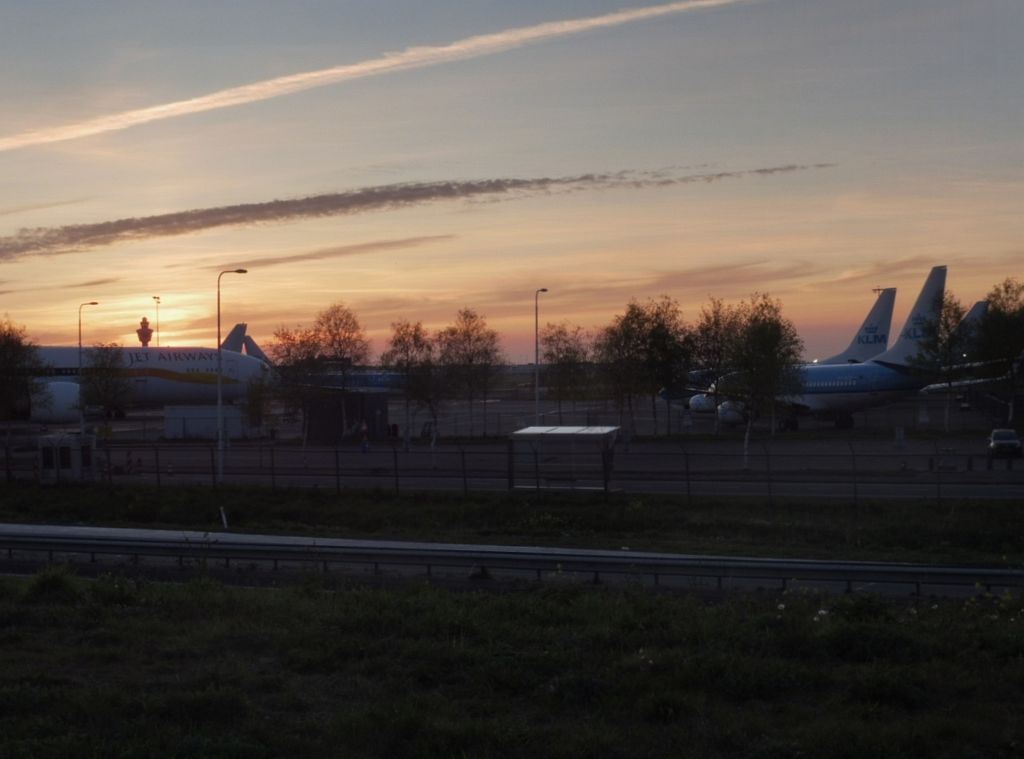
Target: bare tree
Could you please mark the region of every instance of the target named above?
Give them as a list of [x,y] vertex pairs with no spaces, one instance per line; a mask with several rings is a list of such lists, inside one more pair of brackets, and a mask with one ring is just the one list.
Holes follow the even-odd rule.
[[43,391],[43,384],[36,378],[44,369],[36,347],[28,337],[24,327],[14,325],[6,314],[0,322],[0,421],[4,422],[6,428],[5,477],[8,482],[12,481],[10,441],[12,420],[26,418],[30,415],[32,402],[45,405],[50,402],[49,394]]
[[652,415],[656,419],[656,403],[659,393],[665,390],[664,397],[666,408],[666,435],[671,434],[670,398],[667,390],[684,382],[692,354],[692,336],[684,321],[678,303],[668,296],[663,295],[660,299],[647,301],[643,308],[645,319],[644,367],[648,391],[651,397]]
[[612,324],[602,330],[595,340],[595,352],[612,395],[620,410],[628,409],[631,422],[634,415],[633,399],[643,394],[651,398],[652,412],[656,419],[656,402],[661,389],[675,386],[683,379],[690,352],[688,331],[676,301],[666,295],[656,300],[650,299],[644,303],[630,301],[624,314],[615,317]]
[[987,296],[988,309],[978,326],[977,333],[980,360],[991,362],[991,370],[994,375],[1002,375],[1006,377],[1007,411],[1007,423],[1013,426],[1015,419],[1015,400],[1021,381],[1021,363],[1024,358],[1024,283],[1014,278],[1007,278],[991,290]]
[[270,354],[278,367],[297,370],[302,374],[323,374],[330,371],[339,377],[339,385],[344,388],[354,366],[365,362],[369,355],[369,343],[354,312],[339,302],[318,313],[312,328],[299,325],[294,330],[283,326],[274,331],[275,342],[270,349]]
[[963,322],[967,308],[950,292],[946,291],[938,297],[935,310],[936,317],[925,321],[921,328],[922,332],[918,354],[911,359],[911,365],[933,377],[938,378],[946,385],[946,397],[944,407],[944,431],[948,433],[950,425],[950,409],[953,393],[953,383],[963,372],[963,355],[966,348],[973,340],[973,326]]
[[[473,428],[473,407],[475,399],[479,396],[486,403],[490,387],[503,360],[497,332],[487,326],[485,318],[469,307],[458,312],[455,322],[439,332],[436,337],[439,361],[452,388],[466,397],[469,403],[470,435]],[[482,431],[487,435],[487,418],[485,405]]]
[[369,342],[362,327],[353,311],[339,302],[318,313],[314,328],[315,337],[320,346],[322,357],[331,362],[336,362],[343,374],[343,387],[347,380],[350,370],[357,365],[365,364],[369,356]]
[[[308,420],[309,404],[318,387],[330,386],[345,391],[354,367],[367,361],[369,354],[369,343],[355,313],[341,303],[337,303],[318,313],[312,327],[297,326],[294,330],[283,326],[274,331],[275,341],[268,350],[277,368],[280,395],[285,402],[302,410],[304,438]],[[347,431],[348,423],[344,404],[342,404],[343,426]]]
[[[272,382],[262,375],[251,379],[247,385],[246,393],[243,406],[249,425],[256,428],[262,428],[270,416],[275,387]],[[275,429],[270,429],[272,436],[276,433]]]
[[[712,297],[707,305],[702,307],[697,321],[692,331],[693,347],[693,361],[711,388],[716,409],[719,403],[720,380],[733,368],[732,363],[737,352],[742,328],[742,312],[739,307],[727,305],[720,299]],[[719,420],[717,412],[714,417],[715,435],[719,433]]]
[[635,424],[633,399],[645,390],[644,376],[646,351],[646,316],[640,303],[632,300],[627,306],[625,313],[614,317],[612,323],[600,331],[594,340],[594,351],[601,373],[607,384],[607,389],[619,411],[621,425],[624,421],[624,414],[628,413],[631,429]]
[[25,417],[30,413],[32,395],[41,396],[42,384],[36,378],[44,370],[36,347],[28,337],[24,327],[15,325],[6,314],[0,322],[0,420],[7,421]]
[[747,408],[748,416],[744,442],[745,461],[749,455],[749,439],[755,417],[768,413],[771,421],[771,435],[776,428],[776,409],[785,397],[800,394],[802,387],[801,373],[803,345],[792,322],[783,316],[781,302],[764,294],[755,294],[740,306],[741,326],[737,348],[732,361],[736,372],[729,375],[731,390],[738,393]]
[[99,343],[86,351],[81,383],[82,400],[85,405],[99,406],[106,418],[122,416],[131,404],[133,391],[132,383],[127,374],[127,368],[122,347],[117,343]]
[[405,426],[404,437],[406,448],[409,444],[411,423],[410,409],[412,404],[428,408],[436,432],[441,388],[438,379],[438,369],[435,357],[436,345],[420,322],[410,323],[407,319],[391,323],[392,331],[387,350],[381,355],[381,365],[402,375],[402,387],[405,409]]
[[574,405],[584,387],[588,373],[591,350],[591,341],[583,328],[564,323],[556,324],[548,323],[541,332],[540,337],[544,367],[545,386],[556,397],[559,424],[562,424],[562,403],[564,399],[570,399]]
[[302,437],[303,442],[307,439],[310,406],[322,371],[322,363],[319,358],[319,350],[314,331],[300,326],[292,329],[281,326],[274,333],[274,342],[269,346],[267,351],[274,364],[273,387],[272,393],[289,409],[300,413]]

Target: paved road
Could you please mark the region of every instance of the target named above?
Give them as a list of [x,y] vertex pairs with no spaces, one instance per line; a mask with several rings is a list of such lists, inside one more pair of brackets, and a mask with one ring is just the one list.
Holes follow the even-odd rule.
[[[608,489],[630,493],[667,493],[692,496],[803,497],[821,499],[886,498],[968,498],[1024,500],[1024,463],[1017,461],[990,461],[970,447],[976,442],[952,440],[940,447],[928,442],[892,443],[791,439],[753,446],[746,456],[740,440],[714,440],[682,445],[677,442],[644,441],[617,445],[611,458],[605,460],[597,448],[518,445],[513,451],[507,441],[403,449],[376,445],[366,452],[358,448],[320,448],[260,443],[236,444],[226,451],[224,469],[226,483],[277,487],[378,488],[390,490],[503,491],[513,488],[590,492]],[[213,484],[216,470],[216,451],[210,444],[120,444],[109,445],[96,454],[103,476],[120,483]],[[32,477],[32,452],[28,452],[19,474]]]

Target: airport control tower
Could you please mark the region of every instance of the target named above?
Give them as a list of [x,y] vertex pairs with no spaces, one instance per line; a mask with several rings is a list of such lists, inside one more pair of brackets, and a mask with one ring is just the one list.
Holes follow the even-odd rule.
[[149,320],[143,316],[140,322],[140,327],[135,331],[143,347],[148,347],[148,346],[153,334],[153,330],[149,326]]

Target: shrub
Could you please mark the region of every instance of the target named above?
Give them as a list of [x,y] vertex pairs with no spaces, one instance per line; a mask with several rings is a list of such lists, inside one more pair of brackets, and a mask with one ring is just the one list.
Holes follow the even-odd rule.
[[43,569],[32,578],[25,589],[22,598],[25,602],[32,603],[57,604],[74,604],[80,601],[82,596],[81,591],[72,573],[65,565],[52,565]]
[[139,603],[139,583],[132,579],[106,573],[100,576],[88,586],[88,595],[91,600],[103,606],[130,606]]

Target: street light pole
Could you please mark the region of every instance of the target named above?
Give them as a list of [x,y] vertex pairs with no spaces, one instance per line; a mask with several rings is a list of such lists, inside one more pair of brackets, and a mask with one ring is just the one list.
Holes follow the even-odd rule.
[[540,425],[539,395],[539,294],[548,292],[548,288],[540,288],[535,291],[535,424]]
[[156,306],[156,327],[157,347],[161,346],[160,345],[160,327],[159,308],[161,301],[161,297],[157,295],[152,297],[155,302]]
[[247,273],[247,269],[222,270],[217,279],[217,446],[218,450],[217,473],[217,482],[222,483],[223,477],[224,444],[223,425],[222,384],[222,360],[221,337],[221,302],[220,289],[221,277],[225,274],[230,273],[243,274]]
[[84,410],[82,388],[83,381],[82,370],[82,311],[83,307],[88,306],[99,305],[95,300],[89,302],[81,303],[78,308],[78,399],[80,422],[80,435],[84,437],[85,431],[85,425]]

